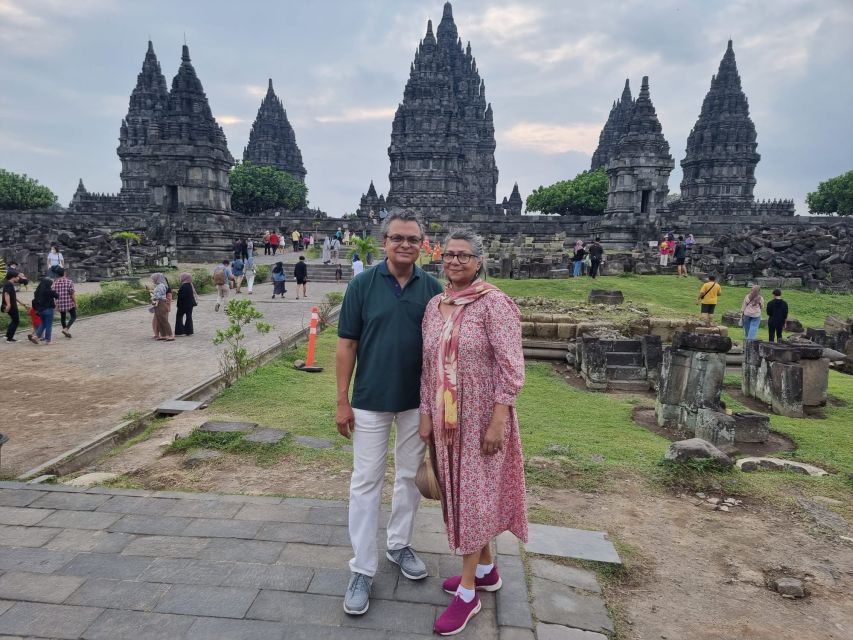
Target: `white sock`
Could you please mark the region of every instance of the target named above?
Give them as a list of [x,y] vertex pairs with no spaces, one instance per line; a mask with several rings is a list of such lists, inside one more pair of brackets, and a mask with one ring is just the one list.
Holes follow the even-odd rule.
[[466,589],[460,584],[455,594],[459,595],[464,602],[469,603],[474,599],[475,595],[475,589]]
[[491,563],[487,565],[478,564],[476,570],[476,578],[483,578],[491,572],[494,566],[494,563]]

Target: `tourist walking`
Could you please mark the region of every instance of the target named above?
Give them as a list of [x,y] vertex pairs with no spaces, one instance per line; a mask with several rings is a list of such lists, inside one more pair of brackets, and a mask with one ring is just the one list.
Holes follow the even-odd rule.
[[273,300],[278,294],[283,299],[286,292],[286,285],[285,287],[286,277],[283,262],[280,261],[275,263],[271,275],[274,287],[274,291],[272,296]]
[[323,241],[322,246],[322,253],[321,258],[323,264],[330,264],[331,260],[331,238],[328,236],[326,236]]
[[769,337],[769,342],[781,342],[782,338],[782,331],[788,316],[789,310],[787,302],[782,299],[782,293],[780,289],[774,289],[772,293],[773,299],[767,304],[767,308]]
[[156,323],[157,340],[164,341],[173,341],[174,337],[171,326],[169,322],[169,304],[167,298],[169,291],[168,281],[163,273],[155,273],[151,275],[151,279],[155,286],[151,296],[151,305],[154,315],[154,319]]
[[659,264],[663,267],[667,267],[669,263],[670,248],[670,244],[668,240],[665,235],[659,245]]
[[300,242],[301,236],[300,232],[295,228],[291,234],[291,239],[294,253],[300,250]]
[[338,263],[336,266],[335,273],[335,280],[337,284],[340,284],[342,280],[343,274],[342,270],[342,266]]
[[754,285],[749,293],[744,298],[741,309],[742,318],[741,320],[746,340],[754,340],[757,336],[765,303],[764,299],[761,295],[761,289],[759,285]]
[[579,240],[575,243],[574,252],[572,257],[573,267],[573,277],[580,277],[586,253],[583,242]]
[[53,279],[57,277],[57,268],[65,268],[64,257],[57,245],[52,244],[46,258],[47,264],[47,276]]
[[76,292],[72,280],[68,277],[65,269],[61,267],[57,270],[58,277],[53,283],[52,288],[58,295],[56,307],[60,314],[61,332],[67,339],[72,337],[70,332],[71,326],[75,323],[77,315],[77,306]]
[[217,291],[217,301],[215,307],[215,312],[218,312],[220,308],[227,300],[229,293],[229,283],[234,281],[234,277],[229,266],[230,262],[226,259],[213,270],[213,281]]
[[193,316],[192,318],[193,309],[197,304],[197,293],[192,282],[192,277],[191,273],[185,272],[180,274],[180,286],[178,290],[177,297],[175,327],[174,334],[177,336],[190,336],[194,334]]
[[307,264],[305,260],[305,255],[299,257],[299,259],[294,268],[294,275],[296,282],[296,299],[299,300],[300,285],[302,288],[303,297],[307,299],[307,289],[308,275]]
[[335,264],[339,264],[339,259],[341,247],[341,243],[339,238],[335,237],[331,239],[330,248],[330,258]]
[[20,282],[24,275],[15,269],[9,268],[6,273],[2,289],[2,294],[0,310],[8,314],[10,318],[9,324],[5,334],[6,342],[11,343],[17,342],[15,335],[17,329],[20,323],[20,317],[18,309],[18,305],[28,308],[27,305],[17,299],[17,294],[16,287]]
[[350,239],[351,235],[349,229],[348,229],[344,231],[343,237],[343,241],[342,241],[344,246],[349,246],[350,242]]
[[246,261],[244,270],[247,288],[247,294],[251,295],[253,292],[253,287],[257,272],[255,260],[253,254],[250,253]]
[[279,248],[280,238],[278,234],[274,230],[270,235],[270,243],[271,255],[275,256]]
[[497,591],[502,583],[491,549],[492,539],[507,530],[526,543],[528,532],[525,498],[524,466],[515,403],[525,378],[520,312],[510,297],[479,277],[484,271],[484,253],[482,239],[469,230],[450,231],[443,256],[443,269],[449,283],[443,293],[429,300],[423,322],[423,371],[420,390],[420,436],[425,443],[434,443],[437,473],[442,492],[442,505],[451,552],[462,555],[462,574],[444,580],[443,589],[455,597],[435,622],[434,631],[443,636],[460,632],[482,607],[476,590]]
[[600,238],[596,237],[589,247],[588,250],[590,261],[590,271],[589,275],[594,279],[598,276],[600,267],[603,261],[604,254],[604,250],[600,242]]
[[267,230],[262,237],[262,241],[264,245],[264,255],[270,255],[270,241],[271,233]]
[[236,260],[240,259],[242,254],[242,247],[241,242],[239,238],[235,238],[234,243],[233,241],[232,247],[233,259]]
[[718,300],[718,296],[722,293],[721,287],[716,281],[716,275],[709,275],[707,280],[701,287],[699,292],[697,304],[700,304],[700,318],[709,326],[712,322],[712,317]]
[[364,271],[364,264],[359,257],[358,254],[353,254],[352,266],[353,276],[354,277],[358,275]]
[[245,262],[240,258],[236,258],[231,265],[231,269],[234,280],[236,290],[235,294],[240,294],[243,280],[245,275]]
[[32,301],[32,308],[37,312],[40,322],[34,333],[28,335],[28,339],[35,344],[39,344],[40,339],[47,345],[52,344],[52,328],[56,304],[59,295],[52,289],[53,279],[49,277],[44,277],[41,280],[34,293],[34,297]]
[[673,249],[673,254],[677,268],[677,277],[687,277],[686,261],[687,257],[687,246],[683,236],[680,235]]
[[[425,231],[418,219],[409,212],[394,212],[386,218],[381,228],[386,258],[370,271],[352,280],[346,291],[339,320],[336,359],[337,405],[336,424],[340,434],[353,440],[353,471],[350,485],[349,534],[354,554],[349,563],[351,573],[342,608],[349,614],[358,615],[367,612],[372,584],[378,567],[377,533],[391,423],[396,421],[394,488],[387,530],[387,558],[398,566],[407,579],[418,580],[428,577],[427,567],[411,547],[415,516],[420,498],[414,477],[424,454],[424,446],[418,436],[422,350],[422,318],[426,303],[443,289],[436,280],[416,265]],[[355,369],[355,378],[351,401],[348,390]]]

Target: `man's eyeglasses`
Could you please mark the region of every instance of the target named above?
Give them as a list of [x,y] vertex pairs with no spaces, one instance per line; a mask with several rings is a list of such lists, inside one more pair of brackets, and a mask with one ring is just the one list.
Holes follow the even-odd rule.
[[443,262],[450,264],[454,259],[458,260],[459,264],[464,265],[468,264],[472,258],[477,258],[473,254],[463,253],[446,253],[442,255]]
[[385,238],[394,245],[400,245],[406,242],[410,245],[415,246],[420,245],[422,238],[418,236],[386,235]]

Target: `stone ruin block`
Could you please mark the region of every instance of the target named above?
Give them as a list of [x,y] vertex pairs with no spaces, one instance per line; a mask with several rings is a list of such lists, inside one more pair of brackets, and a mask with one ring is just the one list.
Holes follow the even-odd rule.
[[731,347],[731,341],[728,337],[682,332],[677,332],[671,347],[663,351],[663,361],[656,403],[656,415],[659,426],[684,429],[698,437],[719,446],[732,446],[741,442],[753,442],[756,437],[767,439],[767,432],[762,436],[760,430],[755,425],[759,418],[739,417],[726,414],[720,401],[726,369],[726,355]]
[[760,400],[769,406],[774,413],[792,417],[803,417],[803,367],[799,364],[800,353],[786,345],[776,345],[755,341],[746,341],[744,345],[744,358],[742,368],[742,392],[746,395]]
[[617,290],[608,290],[594,289],[589,292],[588,299],[589,303],[617,305],[624,303],[624,297],[622,292]]
[[735,424],[735,443],[764,443],[769,439],[770,419],[767,415],[751,412],[736,412],[732,414]]

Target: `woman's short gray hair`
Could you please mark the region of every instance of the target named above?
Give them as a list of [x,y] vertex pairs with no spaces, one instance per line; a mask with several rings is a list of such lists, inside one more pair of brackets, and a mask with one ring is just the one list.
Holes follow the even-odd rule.
[[484,260],[484,247],[483,238],[470,229],[462,228],[454,228],[449,231],[445,241],[445,245],[452,240],[461,240],[469,243],[476,258],[479,260]]

